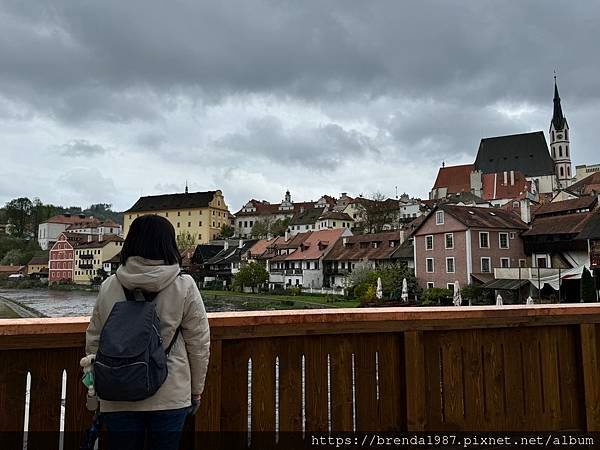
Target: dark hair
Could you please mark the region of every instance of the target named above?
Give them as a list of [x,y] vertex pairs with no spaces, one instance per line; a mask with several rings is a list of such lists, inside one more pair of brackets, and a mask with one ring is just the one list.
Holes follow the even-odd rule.
[[168,220],[160,216],[154,215],[145,215],[137,218],[132,222],[123,245],[120,258],[122,265],[126,265],[126,262],[129,257],[137,256],[152,260],[161,260],[168,265],[172,265],[177,263],[181,265],[181,255],[177,247],[174,228]]

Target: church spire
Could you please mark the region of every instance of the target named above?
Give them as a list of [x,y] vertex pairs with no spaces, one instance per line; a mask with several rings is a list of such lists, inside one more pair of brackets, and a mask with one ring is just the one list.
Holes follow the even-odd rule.
[[554,126],[555,130],[559,130],[563,129],[565,120],[562,110],[561,103],[556,80],[556,74],[554,77],[555,84],[554,95],[554,108],[552,122]]

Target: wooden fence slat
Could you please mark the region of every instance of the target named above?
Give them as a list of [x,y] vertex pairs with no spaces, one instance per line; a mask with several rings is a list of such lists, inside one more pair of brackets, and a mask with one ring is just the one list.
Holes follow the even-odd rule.
[[524,340],[522,330],[516,329],[511,329],[511,333],[505,333],[502,339],[503,345],[503,352],[506,396],[507,402],[507,411],[511,411],[506,420],[506,425],[512,430],[525,430],[526,426],[528,406],[526,404],[526,395],[524,387],[525,376],[524,372],[525,368],[523,359],[524,355],[522,351],[522,341]]
[[252,365],[252,398],[251,415],[252,421],[251,425],[252,437],[252,448],[263,449],[273,448],[275,442],[275,364],[276,360],[275,341],[268,339],[259,339],[254,342],[251,349]]
[[302,342],[294,338],[287,338],[280,348],[279,355],[279,428],[282,432],[294,432],[302,431]]
[[456,334],[452,334],[448,332],[444,332],[440,338],[442,352],[443,366],[444,404],[445,404],[446,420],[447,425],[456,430],[460,425],[464,423],[464,392],[461,351],[460,345],[456,338]]
[[87,410],[86,405],[87,392],[85,387],[81,381],[82,371],[79,361],[85,354],[84,347],[70,349],[65,351],[65,368],[67,375],[65,408],[64,441],[64,450],[75,450],[80,448],[85,431],[91,424],[93,417],[93,413]]
[[587,430],[589,432],[595,432],[600,431],[600,373],[599,356],[598,352],[600,349],[598,328],[598,324],[580,324],[580,330],[581,352],[582,358],[583,378],[585,389],[585,399]]
[[59,349],[49,349],[41,353],[34,351],[25,351],[22,356],[30,370],[31,376],[28,446],[30,448],[37,448],[58,449],[60,434],[61,394],[63,375],[63,368],[66,364],[63,352]]
[[557,353],[560,395],[561,413],[560,429],[565,430],[586,429],[585,406],[585,389],[581,380],[583,380],[583,373],[581,369],[581,359],[579,349],[579,328],[573,327],[557,327]]
[[[223,341],[222,346],[222,372],[223,376],[221,394],[221,421],[220,430],[226,432],[221,439],[222,448],[231,449],[245,448],[248,430],[248,360],[250,356],[249,348],[252,344],[251,340],[241,340],[239,341]],[[252,382],[258,382],[254,378]]]
[[332,431],[343,432],[349,432],[353,431],[353,403],[352,380],[352,349],[349,337],[343,335],[327,339],[327,348],[330,356],[331,372],[331,413]]
[[355,358],[355,369],[356,429],[363,432],[380,430],[379,425],[379,416],[373,412],[378,410],[377,390],[378,390],[376,375],[376,352],[381,350],[381,347],[377,346],[376,336],[372,335],[366,336],[358,336],[353,339],[353,347]]
[[[504,385],[505,380],[504,367],[504,356],[502,346],[502,332],[495,330],[487,330],[479,333],[483,346],[483,359],[482,363],[484,371],[484,385],[486,412],[483,430],[496,431],[504,428],[506,420],[506,411]],[[468,427],[472,430],[476,430],[476,428]]]
[[469,423],[475,429],[481,430],[485,421],[485,408],[483,371],[483,362],[481,356],[481,344],[477,330],[469,330],[461,334],[461,342],[464,376],[466,382],[464,387],[465,391],[465,421]]
[[306,378],[306,397],[305,401],[306,421],[306,431],[319,432],[328,431],[328,398],[327,359],[327,351],[324,344],[326,338],[319,336],[304,337],[304,347]]
[[380,430],[393,432],[406,431],[407,427],[406,412],[406,383],[404,342],[402,334],[388,333],[377,335],[377,343],[379,367],[379,384],[378,419]]
[[[431,373],[426,373],[425,356],[425,350],[423,342],[423,332],[419,331],[404,332],[405,372],[406,370],[406,393],[407,415],[407,429],[410,431],[424,431],[429,424],[427,423],[428,409],[426,403],[426,398],[431,398],[436,396],[433,392],[426,392],[426,380]],[[432,364],[434,367],[427,369],[437,371],[436,364]]]
[[23,439],[25,404],[26,382],[27,371],[22,358],[22,352],[14,350],[9,350],[5,351],[0,351],[0,359],[2,366],[0,370],[0,448],[22,448]]
[[544,380],[544,391],[545,407],[547,419],[553,430],[560,430],[561,412],[560,378],[558,370],[558,359],[556,343],[556,332],[558,329],[546,327],[539,329],[540,343],[542,377]]

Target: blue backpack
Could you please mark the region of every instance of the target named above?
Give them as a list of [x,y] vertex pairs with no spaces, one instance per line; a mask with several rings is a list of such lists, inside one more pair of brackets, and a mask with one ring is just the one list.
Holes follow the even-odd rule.
[[123,287],[127,301],[122,301],[115,303],[101,331],[99,346],[94,364],[94,372],[95,388],[100,399],[112,401],[138,401],[153,396],[168,376],[167,357],[180,332],[179,326],[168,347],[164,349],[160,332],[160,321],[156,312],[155,298],[159,293],[149,293],[139,290],[131,291]]

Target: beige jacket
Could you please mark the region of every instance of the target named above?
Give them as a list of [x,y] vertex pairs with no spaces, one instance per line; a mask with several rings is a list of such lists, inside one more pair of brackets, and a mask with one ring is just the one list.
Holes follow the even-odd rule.
[[199,291],[193,279],[188,275],[179,275],[180,269],[178,265],[163,265],[161,261],[152,261],[137,257],[130,257],[125,265],[120,267],[114,275],[105,280],[101,287],[86,334],[86,354],[95,354],[98,348],[101,330],[114,304],[125,299],[121,284],[129,289],[140,288],[150,292],[161,291],[155,300],[157,314],[161,323],[161,334],[165,347],[170,343],[178,326],[181,326],[181,331],[168,357],[168,376],[165,382],[153,396],[142,401],[128,402],[100,401],[101,412],[122,411],[148,411],[184,408],[191,405],[191,394],[202,394],[209,361],[210,334],[207,316]]

